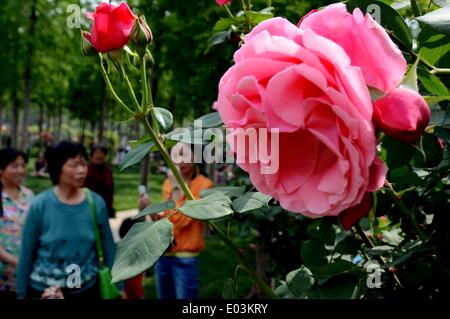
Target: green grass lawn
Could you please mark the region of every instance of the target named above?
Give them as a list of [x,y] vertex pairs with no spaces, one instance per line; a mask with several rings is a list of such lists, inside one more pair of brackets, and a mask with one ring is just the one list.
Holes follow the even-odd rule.
[[[219,240],[214,235],[206,234],[206,248],[200,255],[200,281],[199,298],[221,298],[226,280],[233,278],[238,262],[237,257]],[[115,193],[114,204],[117,211],[119,211],[136,208],[138,195],[139,173],[139,167],[135,166],[130,168],[125,171],[120,173],[116,166],[113,169],[115,184]],[[161,189],[164,178],[162,175],[150,174],[149,179],[149,192],[152,203],[161,201]],[[25,185],[31,189],[36,194],[52,186],[50,179],[34,177],[30,175],[27,179]],[[251,280],[247,274],[240,270],[237,276],[237,297],[245,297],[251,286]],[[144,281],[145,294],[146,298],[156,298],[156,292],[153,268],[147,271],[147,275]],[[249,241],[239,238],[235,238],[236,243],[241,247],[245,247]],[[29,166],[31,172],[34,160],[30,160]]]
[[[115,191],[114,206],[117,211],[119,211],[137,208],[139,178],[139,167],[133,167],[120,173],[117,168],[113,169],[115,184]],[[150,174],[148,181],[148,192],[150,196],[150,199],[153,203],[161,201],[161,192],[164,176],[157,174]]]

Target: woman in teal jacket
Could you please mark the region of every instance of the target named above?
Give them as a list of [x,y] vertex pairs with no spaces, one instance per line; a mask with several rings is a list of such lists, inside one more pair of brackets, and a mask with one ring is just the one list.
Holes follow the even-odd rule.
[[[19,260],[17,279],[17,297],[22,298],[40,298],[49,287],[56,287],[60,288],[65,298],[90,299],[100,299],[100,294],[97,279],[99,264],[96,248],[96,241],[93,214],[86,195],[82,187],[87,174],[86,151],[83,146],[68,142],[62,142],[47,152],[48,171],[54,187],[38,195],[33,201],[29,209],[23,232],[22,248]],[[104,253],[105,263],[111,268],[114,260],[115,246],[108,220],[108,212],[104,201],[99,195],[92,193],[93,202],[96,207],[97,218],[96,222],[100,231]]]

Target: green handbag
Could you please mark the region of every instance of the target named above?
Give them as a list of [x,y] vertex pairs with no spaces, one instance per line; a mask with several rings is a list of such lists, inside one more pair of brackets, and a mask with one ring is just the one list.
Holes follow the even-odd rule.
[[121,299],[121,294],[116,285],[111,283],[112,277],[109,268],[105,265],[104,260],[104,255],[101,241],[100,232],[98,228],[96,214],[96,207],[93,201],[92,195],[90,191],[85,188],[84,191],[90,208],[92,212],[93,219],[96,239],[96,244],[99,261],[98,281],[100,290],[101,299]]

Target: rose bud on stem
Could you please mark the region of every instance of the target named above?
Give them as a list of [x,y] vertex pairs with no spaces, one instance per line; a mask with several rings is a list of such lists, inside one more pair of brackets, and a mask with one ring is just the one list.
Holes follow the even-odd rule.
[[92,56],[96,54],[97,54],[97,52],[91,42],[87,40],[90,36],[88,32],[84,31],[81,31],[81,49],[84,55],[87,56]]
[[134,44],[136,52],[141,56],[144,56],[146,53],[148,45],[152,42],[153,38],[151,30],[146,21],[144,16],[142,16],[138,19],[136,19],[133,30],[131,34],[131,42]]
[[407,143],[411,143],[420,138],[430,119],[430,110],[423,97],[415,91],[410,89],[400,87],[392,90],[385,96],[375,101],[374,105],[373,122],[376,127],[389,136]]

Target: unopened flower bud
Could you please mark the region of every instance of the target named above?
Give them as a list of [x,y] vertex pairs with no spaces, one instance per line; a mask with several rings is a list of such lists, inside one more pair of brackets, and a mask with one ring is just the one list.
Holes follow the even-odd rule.
[[81,47],[83,54],[87,56],[91,56],[97,53],[90,40],[91,38],[90,34],[89,33],[85,31],[81,31]]
[[142,16],[138,19],[136,19],[134,27],[131,36],[131,40],[134,45],[136,50],[141,57],[146,53],[146,48],[151,42],[153,38],[150,28],[146,22],[144,16]]
[[420,137],[427,125],[430,119],[430,109],[422,96],[417,92],[410,89],[400,87],[394,89],[385,96],[377,100],[374,104],[374,108],[373,119],[375,126],[385,133],[385,134],[394,138],[408,143],[412,143]]

